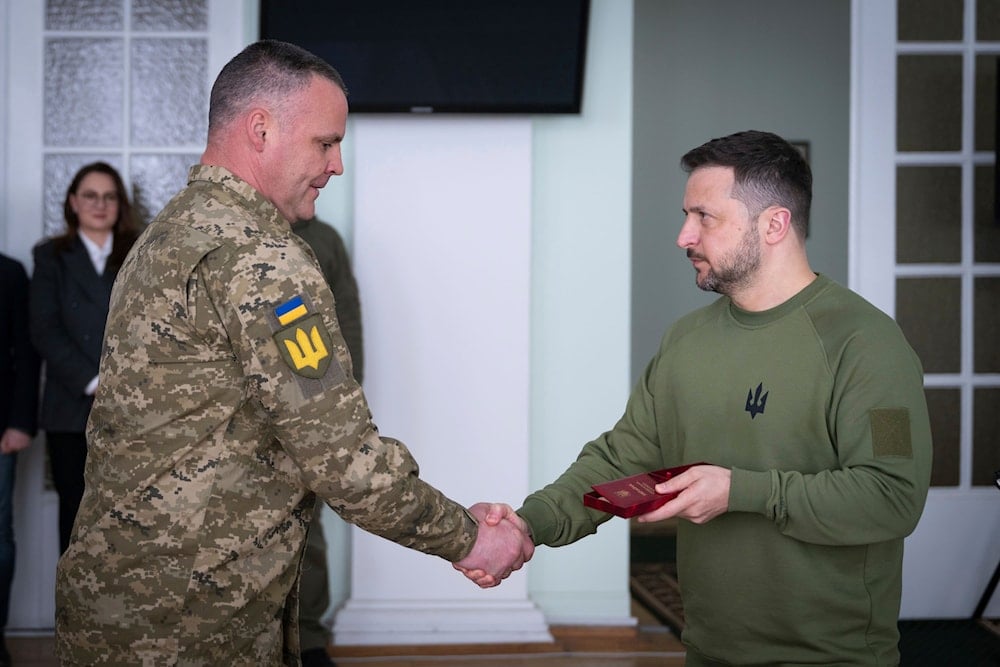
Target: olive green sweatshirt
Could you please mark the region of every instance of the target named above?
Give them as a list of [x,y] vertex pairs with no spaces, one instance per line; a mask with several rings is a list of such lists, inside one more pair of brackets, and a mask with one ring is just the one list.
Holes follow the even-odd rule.
[[857,295],[821,275],[786,303],[764,312],[743,312],[724,297],[678,321],[669,331],[627,403],[625,413],[615,427],[586,445],[578,458],[555,482],[528,497],[519,512],[531,526],[536,544],[565,545],[595,531],[610,515],[584,507],[581,498],[592,484],[648,470],[702,461],[732,469],[728,512],[702,525],[678,522],[678,569],[687,626],[682,638],[688,648],[688,664],[791,665],[807,664],[894,665],[899,663],[897,622],[900,602],[903,538],[914,529],[923,509],[930,478],[931,438],[920,362],[893,320]]

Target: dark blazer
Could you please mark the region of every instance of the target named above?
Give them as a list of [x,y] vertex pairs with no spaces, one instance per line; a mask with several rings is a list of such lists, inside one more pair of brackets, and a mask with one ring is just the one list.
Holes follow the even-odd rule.
[[103,336],[115,274],[110,268],[98,275],[82,242],[76,237],[67,249],[58,252],[54,240],[44,241],[33,248],[34,268],[30,292],[30,331],[33,344],[44,361],[44,383],[40,421],[40,428],[53,432],[84,432],[94,397],[85,395],[85,388],[98,373]]
[[40,361],[31,343],[29,335],[29,310],[28,305],[29,283],[26,271],[19,262],[0,254],[0,434],[9,426],[33,435],[36,431],[37,423]]

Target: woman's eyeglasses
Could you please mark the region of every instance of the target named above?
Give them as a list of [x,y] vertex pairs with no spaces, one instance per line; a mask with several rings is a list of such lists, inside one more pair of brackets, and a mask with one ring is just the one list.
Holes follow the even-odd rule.
[[96,207],[101,203],[107,206],[116,205],[119,203],[119,198],[117,193],[113,192],[104,193],[103,195],[92,191],[87,191],[80,194],[79,196],[86,205],[90,207]]

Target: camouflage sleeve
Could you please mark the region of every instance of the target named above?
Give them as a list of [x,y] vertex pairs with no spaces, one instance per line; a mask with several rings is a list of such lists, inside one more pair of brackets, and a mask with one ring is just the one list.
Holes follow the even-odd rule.
[[419,478],[418,465],[402,442],[378,435],[361,388],[349,373],[350,358],[336,320],[332,294],[322,275],[290,236],[283,243],[271,238],[238,250],[221,248],[206,256],[201,266],[202,280],[250,383],[249,391],[266,410],[278,441],[299,467],[304,484],[322,498],[346,521],[405,546],[456,562],[471,550],[477,534],[476,524],[464,508]]

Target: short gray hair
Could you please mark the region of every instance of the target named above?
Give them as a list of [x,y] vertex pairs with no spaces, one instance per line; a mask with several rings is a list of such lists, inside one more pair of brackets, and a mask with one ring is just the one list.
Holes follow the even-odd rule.
[[341,76],[334,67],[321,58],[302,48],[290,43],[274,40],[261,40],[248,46],[225,65],[213,85],[210,97],[209,122],[209,135],[227,125],[254,105],[266,102],[279,107],[283,99],[308,85],[314,74],[331,81],[347,94],[347,89]]

